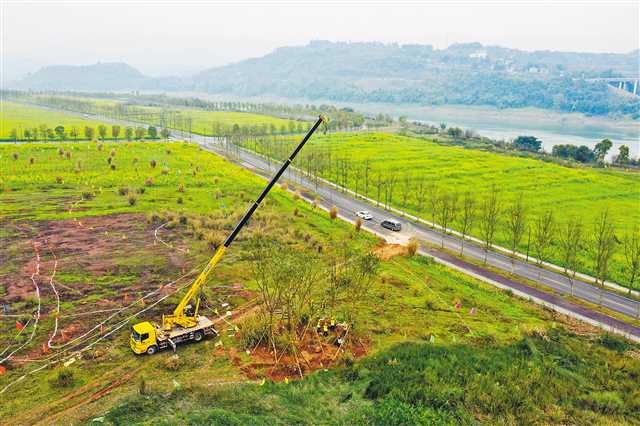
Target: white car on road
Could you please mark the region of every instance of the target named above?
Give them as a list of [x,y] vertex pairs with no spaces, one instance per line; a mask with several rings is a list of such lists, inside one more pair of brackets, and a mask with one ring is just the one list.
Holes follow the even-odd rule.
[[367,211],[358,211],[355,215],[365,220],[370,220],[374,217]]

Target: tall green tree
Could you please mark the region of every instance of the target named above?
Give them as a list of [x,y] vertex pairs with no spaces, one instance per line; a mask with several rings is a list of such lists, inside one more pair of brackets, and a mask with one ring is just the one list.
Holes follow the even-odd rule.
[[114,124],[113,126],[112,124],[111,131],[112,137],[117,141],[119,137],[121,129],[119,125]]
[[84,129],[84,136],[89,140],[93,140],[93,139],[95,135],[95,130],[94,128],[89,126],[85,126]]
[[125,138],[129,141],[131,141],[133,139],[134,133],[134,129],[131,127],[126,127],[125,132]]
[[597,144],[596,145],[593,151],[595,155],[595,156],[599,162],[603,163],[608,152],[610,150],[612,146],[612,142],[608,139],[603,139],[602,141]]

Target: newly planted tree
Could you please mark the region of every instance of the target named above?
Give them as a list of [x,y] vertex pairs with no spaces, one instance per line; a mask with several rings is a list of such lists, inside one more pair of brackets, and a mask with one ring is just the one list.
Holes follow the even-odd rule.
[[635,287],[635,284],[640,275],[640,228],[636,225],[629,233],[625,235],[624,242],[624,249],[625,259],[629,290],[631,293],[631,289]]
[[609,211],[606,209],[601,212],[593,227],[591,239],[591,251],[593,264],[593,268],[595,272],[596,284],[600,284],[601,291],[600,294],[600,304],[602,304],[602,294],[608,274],[609,268],[609,262],[616,248],[615,228],[609,215]]
[[481,207],[482,210],[480,216],[479,226],[480,234],[483,240],[484,258],[484,262],[486,265],[488,252],[493,245],[496,231],[501,210],[501,203],[498,196],[498,190],[494,183],[489,192],[484,198]]
[[467,191],[464,195],[462,203],[462,208],[460,214],[457,216],[458,220],[458,225],[461,235],[462,235],[460,249],[460,255],[463,255],[465,241],[467,236],[471,232],[477,214],[476,207],[476,203],[475,199],[470,191]]
[[526,209],[524,203],[523,195],[521,193],[512,204],[508,207],[507,227],[511,252],[512,252],[511,262],[513,274],[515,267],[515,257],[517,248],[520,244],[525,231],[526,223]]
[[583,229],[582,220],[577,217],[571,217],[560,229],[559,236],[560,248],[560,252],[564,267],[564,273],[570,283],[572,296],[574,292],[574,285],[576,272],[580,265],[579,260],[579,256],[580,252],[583,248]]

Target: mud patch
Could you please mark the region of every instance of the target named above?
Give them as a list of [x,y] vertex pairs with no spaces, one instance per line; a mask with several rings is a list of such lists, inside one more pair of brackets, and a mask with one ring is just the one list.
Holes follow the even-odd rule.
[[383,261],[387,261],[395,257],[400,256],[406,256],[408,253],[408,247],[398,244],[389,244],[381,240],[373,249],[374,253]]

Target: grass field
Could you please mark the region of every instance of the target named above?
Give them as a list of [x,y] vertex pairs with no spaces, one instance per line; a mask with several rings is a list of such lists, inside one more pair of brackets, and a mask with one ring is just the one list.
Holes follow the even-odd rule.
[[[368,348],[364,358],[341,357],[339,369],[319,370],[300,380],[260,385],[247,380],[253,361],[241,348],[231,329],[221,325],[221,347],[216,340],[179,347],[180,365],[169,365],[170,351],[151,357],[134,357],[127,345],[129,323],[67,366],[55,364],[27,376],[1,395],[0,416],[13,424],[44,422],[85,423],[102,416],[105,424],[290,424],[294,423],[363,424],[575,424],[615,424],[639,422],[637,378],[640,374],[639,347],[546,311],[485,284],[419,258],[397,256],[384,260],[355,322]],[[25,344],[0,373],[0,390],[62,350],[41,351],[54,328],[56,301],[53,283],[60,299],[60,325],[54,344],[60,345],[79,336],[110,314],[101,310],[116,309],[202,265],[212,253],[210,242],[219,243],[266,181],[203,150],[186,143],[79,143],[24,144],[0,147],[0,214],[3,218],[3,244],[0,248],[0,296],[24,324],[38,305],[31,277],[38,264],[42,315],[32,341],[27,340],[33,320],[18,337],[14,317],[0,318],[0,352]],[[276,187],[212,276],[204,291],[211,306],[238,311],[255,293],[250,260],[244,253],[252,236],[267,235],[297,247],[320,247],[329,254],[335,241],[346,241],[354,247],[369,248],[378,241]],[[157,319],[177,301],[175,294],[156,306],[138,303],[128,313],[150,307],[140,318]],[[109,321],[101,333],[113,331],[114,321]],[[187,278],[175,285],[190,284]],[[96,311],[88,316],[73,316]]]
[[[266,115],[242,112],[218,111],[208,111],[184,108],[176,110],[181,118],[170,127],[182,130],[189,130],[185,120],[188,118],[192,119],[191,130],[195,133],[206,135],[213,135],[218,136],[223,134],[232,132],[234,125],[238,126],[243,133],[248,133],[251,128],[255,129],[254,133],[292,133],[296,132],[301,133],[307,130],[311,123],[301,121],[284,119]],[[154,111],[159,111],[159,108],[149,107],[144,107],[145,110]]]
[[[280,134],[301,133],[310,127],[310,123],[305,121],[286,119],[259,113],[224,111],[209,111],[201,109],[171,106],[167,108],[134,104],[114,99],[83,98],[67,96],[60,96],[52,97],[44,96],[40,101],[70,110],[82,111],[94,114],[112,117],[128,119],[156,125],[160,123],[159,113],[164,112],[165,126],[175,129],[195,132],[199,134],[218,136],[236,134]],[[35,97],[34,101],[38,102],[39,97]]]
[[68,139],[70,130],[74,127],[78,128],[80,137],[83,138],[83,129],[87,126],[97,129],[99,125],[103,124],[110,128],[110,125],[99,121],[84,118],[59,112],[52,111],[12,102],[2,101],[0,104],[0,140],[13,140],[12,131],[16,130],[19,139],[24,139],[24,131],[36,128],[40,134],[39,128],[44,125],[46,128],[53,129],[60,125],[64,127]]
[[[565,223],[572,216],[583,218],[586,237],[591,235],[594,221],[607,208],[616,226],[616,236],[620,242],[635,226],[640,225],[640,173],[588,168],[570,168],[533,159],[519,158],[467,149],[440,145],[426,140],[387,134],[342,134],[327,135],[316,139],[299,161],[305,171],[310,165],[321,164],[320,175],[342,184],[344,173],[336,168],[336,160],[348,162],[346,186],[356,190],[356,171],[361,172],[357,184],[359,193],[365,193],[364,173],[365,161],[369,164],[368,196],[378,199],[377,186],[378,173],[383,181],[394,179],[392,205],[432,221],[432,214],[429,199],[433,183],[439,193],[463,195],[467,191],[473,193],[479,202],[494,184],[498,187],[503,212],[496,237],[497,244],[508,247],[509,234],[505,225],[507,220],[506,211],[515,198],[522,194],[527,208],[528,224],[532,226],[536,217],[547,211],[552,211],[557,224]],[[618,243],[611,267],[610,278],[624,286],[628,283],[623,270],[624,255],[622,245]],[[581,258],[581,271],[591,273],[594,267],[584,248]],[[557,247],[553,246],[545,260],[561,264]],[[418,181],[424,178],[425,196],[421,207],[418,199]],[[249,142],[248,147],[266,152],[267,146]],[[519,248],[521,252],[527,252],[527,238],[526,231]],[[471,234],[479,237],[478,220]],[[384,202],[384,186],[379,197]],[[405,201],[403,190],[409,188]],[[331,168],[326,162],[331,157]]]

